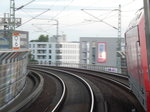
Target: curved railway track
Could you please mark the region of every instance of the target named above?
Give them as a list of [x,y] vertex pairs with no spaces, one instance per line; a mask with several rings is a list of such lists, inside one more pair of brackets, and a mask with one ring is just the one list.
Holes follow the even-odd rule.
[[43,76],[44,80],[44,83],[43,90],[41,94],[34,103],[27,107],[25,107],[26,109],[23,108],[21,111],[22,112],[36,112],[34,111],[39,112],[54,112],[58,110],[59,108],[59,106],[57,105],[62,105],[60,104],[64,102],[63,101],[64,95],[66,91],[65,87],[66,89],[64,82],[57,76],[56,75],[49,72],[40,72],[34,69],[35,70],[31,70],[31,72],[36,73],[37,73]]
[[[93,76],[102,78],[108,80],[117,84],[118,82],[118,84],[123,86],[129,90],[130,90],[129,85],[128,77],[123,75],[113,73],[103,72],[90,70],[84,69],[73,68],[63,67],[59,67],[59,69],[66,70],[72,72],[81,73],[81,72],[85,74],[92,75]],[[56,68],[58,67],[52,66],[50,67],[52,68]],[[49,67],[47,66],[46,66],[44,67]]]
[[[61,70],[70,72],[84,78],[90,85],[94,91],[95,99],[94,111],[97,112],[101,111],[104,112],[127,112],[136,110],[136,112],[144,112],[138,101],[131,92],[129,86],[128,82],[128,78],[123,76],[118,76],[115,74],[111,75],[113,76],[107,76],[110,74],[94,71],[86,70],[70,68],[60,67],[40,66],[40,68],[42,68],[46,70],[52,71],[56,70],[55,71],[59,69],[59,71]],[[37,67],[39,66],[35,66],[33,67]],[[113,85],[112,83],[113,81]]]
[[[142,107],[131,91],[129,86],[128,83],[128,78],[123,76],[123,77],[119,75],[118,76],[113,74],[106,74],[105,72],[102,76],[102,72],[100,72],[100,73],[96,71],[97,72],[91,71],[89,72],[85,70],[79,69],[73,69],[60,67],[59,69],[66,70],[64,71],[69,71],[78,75],[85,78],[86,79],[90,81],[100,89],[102,93],[104,98],[104,102],[105,110],[113,112],[127,112],[131,111],[140,112],[144,112],[143,108]],[[99,104],[99,101],[96,101],[96,104],[98,108],[96,108],[97,112],[100,112],[97,110],[101,110],[97,104]],[[112,75],[113,76],[109,76],[110,78],[109,77],[108,79],[108,75]],[[98,94],[95,94],[95,96],[98,96],[99,92]],[[57,68],[58,70],[58,67]],[[118,86],[115,86],[116,85]],[[97,97],[96,98],[97,100]]]
[[[74,112],[93,112],[94,100],[94,95],[92,90],[90,86],[85,80],[78,76],[72,73],[67,72],[62,70],[53,70],[55,69],[48,71],[50,70],[45,70],[44,68],[41,70],[40,71],[41,67],[40,68],[36,67],[33,67],[29,69],[38,72],[43,73],[52,74],[58,77],[64,81],[64,85],[66,85],[66,90],[68,91],[64,93],[63,101],[59,100],[64,103],[62,104],[63,103],[57,104],[57,106],[58,109],[51,110],[54,112],[56,111],[63,112],[69,111]],[[48,111],[48,109],[40,112],[51,112],[50,108]],[[56,107],[56,106],[54,107],[55,109]]]

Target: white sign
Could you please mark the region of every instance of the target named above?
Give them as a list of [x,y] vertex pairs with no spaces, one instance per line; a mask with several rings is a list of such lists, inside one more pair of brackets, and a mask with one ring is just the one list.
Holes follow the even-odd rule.
[[13,49],[20,49],[20,34],[18,33],[13,33],[12,38],[12,43],[13,41],[12,48]]

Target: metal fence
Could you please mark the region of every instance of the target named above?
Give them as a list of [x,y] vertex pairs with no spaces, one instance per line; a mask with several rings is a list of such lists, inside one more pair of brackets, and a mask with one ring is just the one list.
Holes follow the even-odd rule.
[[19,52],[12,51],[4,52],[0,51],[0,110],[8,104],[9,104],[9,102],[16,98],[22,91],[25,86],[26,82],[27,69],[26,68],[28,59],[27,58],[27,52]]
[[108,66],[104,66],[92,64],[87,64],[73,63],[46,63],[48,62],[43,63],[33,62],[35,63],[30,63],[28,64],[43,65],[53,66],[64,67],[76,68],[85,69],[92,70],[96,71],[107,72],[120,74],[124,75],[128,75],[127,67],[126,66],[124,67]]

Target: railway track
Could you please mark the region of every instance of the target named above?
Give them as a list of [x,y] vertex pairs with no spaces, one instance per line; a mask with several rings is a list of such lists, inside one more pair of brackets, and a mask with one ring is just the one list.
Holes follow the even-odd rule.
[[[64,96],[62,101],[60,99],[61,103],[63,101],[63,103],[57,104],[57,108],[59,108],[51,111],[55,112],[56,111],[64,112],[68,111],[75,112],[93,112],[94,107],[94,95],[92,90],[90,86],[85,80],[80,77],[76,75],[75,74],[60,70],[61,71],[51,70],[49,73],[49,70],[45,70],[44,67],[41,71],[38,67],[33,67],[29,69],[32,70],[37,71],[41,73],[43,72],[44,73],[54,74],[52,75],[57,74],[57,78],[58,77],[64,81],[64,85],[66,85],[66,90],[68,91],[64,93]],[[43,112],[48,112],[52,110],[47,110]],[[55,106],[54,108],[56,108]]]
[[[128,78],[123,76],[116,76],[114,73],[112,77],[105,73],[103,75],[102,72],[97,72],[85,70],[71,68],[57,67],[44,66],[40,66],[40,68],[51,71],[61,71],[61,70],[70,72],[84,78],[89,84],[92,88],[94,92],[95,97],[95,101],[94,110],[96,112],[102,111],[103,112],[127,112],[136,110],[136,112],[144,112],[142,108],[137,100],[131,92],[128,83]],[[33,67],[37,67],[39,66],[35,66]],[[56,73],[59,74],[59,73],[60,72]],[[113,81],[113,85],[112,83]]]
[[20,91],[20,94],[16,97],[2,109],[1,108],[0,112],[15,112],[17,111],[22,112],[20,111],[28,105],[32,104],[40,94],[42,90],[43,86],[43,82],[44,82],[42,77],[38,74],[34,74],[30,72],[27,77],[26,84],[23,89],[21,93]]
[[44,80],[44,85],[43,90],[41,94],[35,102],[27,108],[20,112],[35,112],[33,111],[40,112],[54,112],[58,111],[60,106],[63,102],[64,97],[65,99],[66,87],[62,79],[56,75],[50,72],[47,72],[43,70],[39,71],[35,69],[33,69],[29,71],[36,73],[37,73],[43,76]]
[[[65,70],[78,73],[82,73],[81,72],[85,74],[90,75],[97,77],[102,78],[106,80],[108,80],[115,83],[119,85],[121,85],[127,89],[130,90],[129,84],[128,77],[123,75],[112,73],[104,72],[89,70],[75,68],[61,67],[58,68],[64,70]],[[58,67],[52,66],[50,67],[52,68],[56,68]],[[49,66],[44,66],[47,67]]]
[[[89,72],[85,70],[79,69],[73,69],[62,67],[59,68],[59,69],[66,70],[64,71],[69,71],[78,75],[84,78],[85,79],[87,79],[93,83],[100,89],[102,93],[104,98],[104,102],[105,110],[110,110],[115,112],[119,111],[124,112],[133,111],[140,112],[144,112],[144,111],[137,99],[135,97],[133,93],[132,93],[128,84],[128,78],[123,76],[118,76],[113,74],[109,74],[110,75],[112,75],[112,77],[110,76],[112,78],[108,78],[108,76],[109,75],[105,73],[102,75],[101,71],[100,73],[91,71]],[[95,109],[98,111],[96,112],[100,112],[97,110],[101,110],[98,105],[94,107],[99,107]],[[118,100],[122,99],[123,102],[122,103]],[[99,101],[96,101],[96,104],[99,104]],[[98,96],[99,92],[97,95],[94,96]],[[116,103],[113,102],[118,102],[118,104]],[[120,81],[124,81],[123,83]],[[110,93],[109,95],[108,97],[108,93]],[[121,105],[119,104],[120,102],[121,104]],[[114,85],[111,84],[113,83]],[[114,100],[109,100],[112,99]],[[53,67],[55,68],[57,67]],[[97,97],[95,98],[97,99]],[[119,109],[120,107],[120,111]],[[58,66],[57,68],[58,69]],[[118,86],[115,86],[116,85]],[[105,89],[106,88],[108,89]],[[118,94],[119,93],[121,94]],[[106,109],[107,108],[109,109]]]

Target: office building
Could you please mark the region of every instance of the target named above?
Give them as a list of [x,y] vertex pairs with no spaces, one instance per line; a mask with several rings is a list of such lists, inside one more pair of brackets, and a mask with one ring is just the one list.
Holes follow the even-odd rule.
[[29,42],[29,49],[31,49],[31,54],[32,54],[34,59],[38,61],[38,63],[42,64],[46,63],[44,64],[50,63],[48,64],[55,63],[79,63],[79,43],[77,42],[67,42],[65,37],[64,35],[60,36],[60,35],[58,36],[54,36],[49,39],[49,42]]

